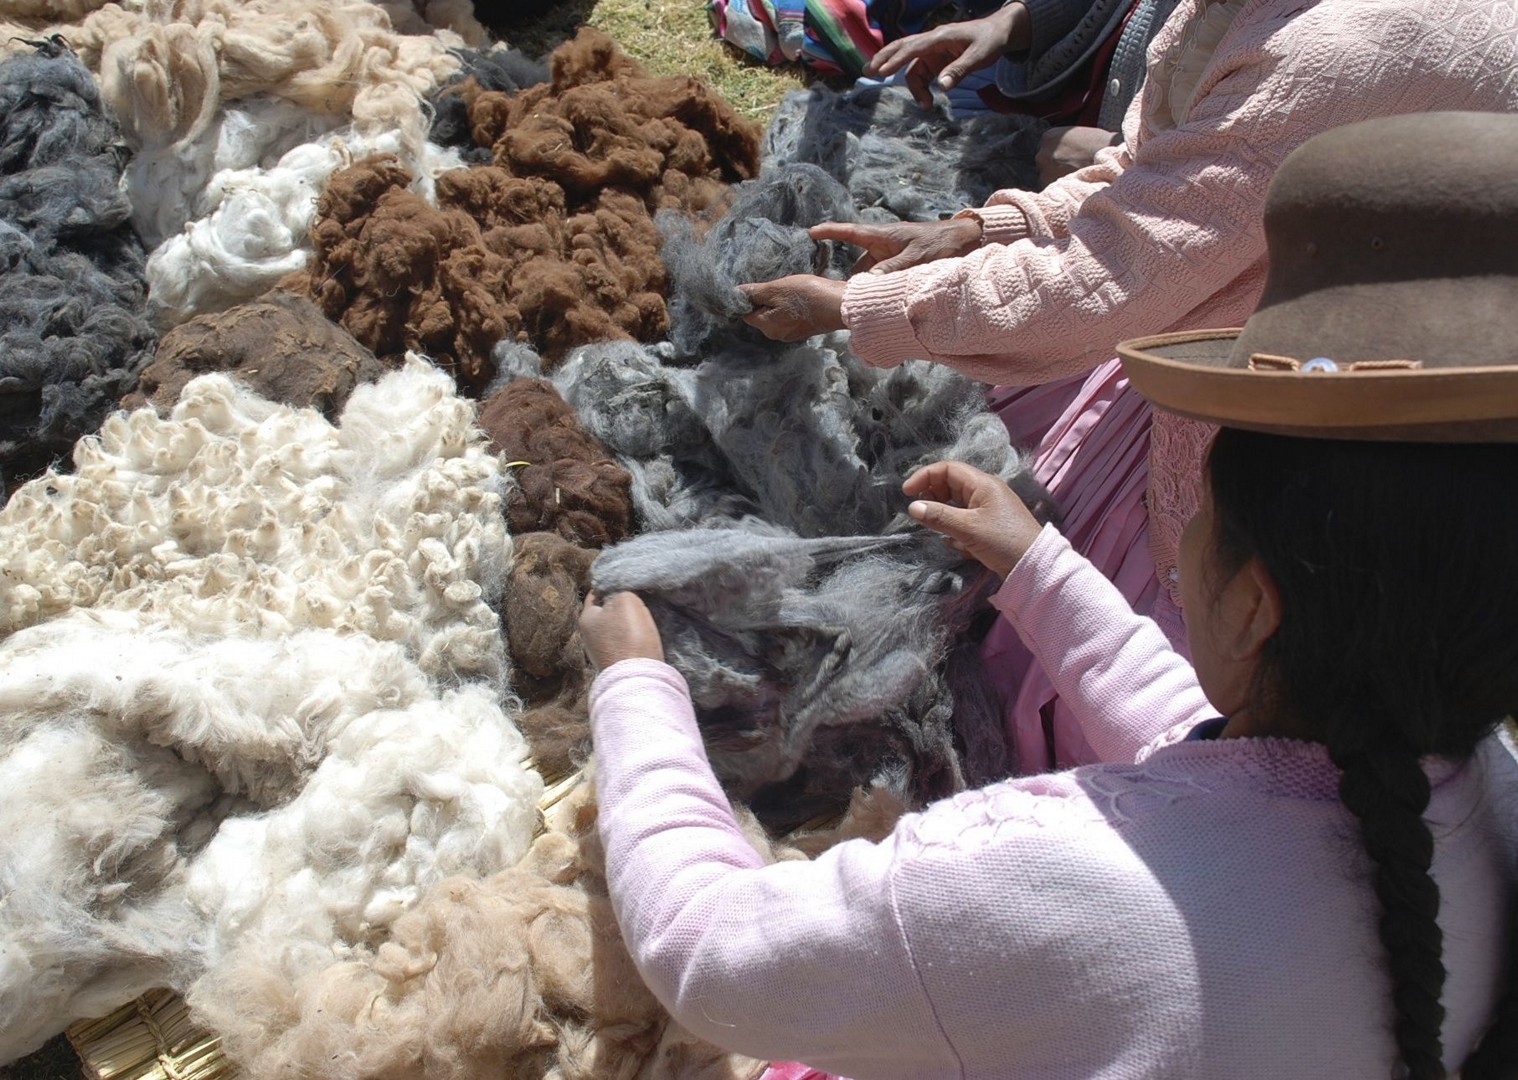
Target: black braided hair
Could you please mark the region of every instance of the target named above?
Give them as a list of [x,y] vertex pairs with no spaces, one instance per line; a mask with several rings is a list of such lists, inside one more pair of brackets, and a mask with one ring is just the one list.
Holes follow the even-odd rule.
[[[1288,719],[1324,743],[1342,774],[1339,795],[1358,821],[1381,911],[1378,926],[1391,978],[1395,1042],[1406,1078],[1442,1078],[1443,969],[1438,887],[1429,873],[1435,844],[1423,817],[1431,792],[1420,759],[1430,755],[1464,761],[1501,720],[1518,708],[1518,445],[1400,444],[1293,438],[1223,429],[1208,460],[1218,569],[1227,574],[1258,557],[1281,593],[1282,622],[1264,651],[1255,692],[1256,707]],[[1480,1053],[1506,1054],[1513,1037],[1513,968],[1510,964],[1499,1029],[1488,1033]]]

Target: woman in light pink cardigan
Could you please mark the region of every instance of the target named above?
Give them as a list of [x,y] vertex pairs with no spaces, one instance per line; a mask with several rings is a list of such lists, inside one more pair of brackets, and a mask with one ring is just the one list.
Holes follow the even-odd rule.
[[[994,602],[1038,655],[1104,763],[969,791],[902,819],[884,842],[848,841],[811,862],[765,863],[744,838],[708,765],[684,679],[665,663],[649,612],[629,593],[586,608],[581,634],[599,667],[590,705],[608,885],[621,928],[644,980],[680,1024],[721,1047],[765,1060],[797,1061],[859,1080],[1313,1077],[1439,1077],[1465,1063],[1467,1080],[1511,1075],[1512,1061],[1484,1068],[1466,1059],[1492,1021],[1518,864],[1518,760],[1491,731],[1518,700],[1518,444],[1427,449],[1260,436],[1225,429],[1211,458],[1213,492],[1180,548],[1196,671],[1053,529],[1039,527],[1003,483],[958,463],[931,466],[908,481],[914,514],[1007,578]],[[1389,606],[1377,590],[1384,580],[1416,584]],[[1356,621],[1371,606],[1392,618],[1370,635]]]
[[[746,288],[757,309],[749,320],[772,336],[791,340],[839,327],[851,330],[852,348],[865,362],[885,367],[913,357],[939,361],[1003,389],[993,394],[1015,442],[1036,447],[1037,472],[1063,506],[1068,539],[1115,583],[1135,611],[1152,616],[1175,646],[1184,647],[1175,576],[1179,530],[1196,507],[1207,427],[1171,416],[1156,416],[1128,389],[1112,350],[1123,337],[1242,322],[1258,300],[1266,267],[1260,211],[1267,185],[1286,154],[1319,131],[1372,117],[1438,109],[1518,112],[1518,17],[1513,0],[1183,0],[1153,43],[1146,87],[1125,120],[1123,144],[1099,153],[1095,164],[1036,193],[1006,190],[957,220],[920,227],[819,226],[816,235],[863,242],[886,273],[862,273],[845,283],[803,276]],[[1048,671],[1032,660],[1004,619],[986,642],[986,660],[1009,694],[1008,726],[1023,772],[1096,760]]]

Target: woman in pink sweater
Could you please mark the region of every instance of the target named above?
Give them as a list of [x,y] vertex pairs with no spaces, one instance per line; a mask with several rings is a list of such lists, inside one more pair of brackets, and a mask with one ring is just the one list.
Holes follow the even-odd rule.
[[[1035,446],[1037,472],[1063,506],[1066,536],[1183,650],[1176,558],[1180,529],[1196,508],[1207,427],[1175,416],[1155,416],[1128,388],[1112,350],[1119,339],[1170,330],[1241,324],[1258,300],[1267,269],[1259,212],[1268,183],[1286,154],[1316,133],[1365,118],[1443,109],[1518,112],[1518,6],[1511,0],[1182,0],[1150,48],[1150,75],[1123,126],[1124,143],[1099,153],[1095,164],[1036,193],[1006,190],[953,221],[921,226],[821,226],[815,234],[862,243],[879,272],[858,274],[846,283],[801,276],[746,288],[757,309],[749,320],[774,337],[790,340],[841,327],[851,331],[851,349],[867,363],[887,367],[915,357],[941,362],[1003,389],[993,394],[1016,444]],[[1008,727],[1024,772],[1097,760],[1047,671],[1032,661],[1004,620],[987,641],[986,660],[1009,694]]]
[[1202,503],[1178,545],[1193,665],[1052,527],[1041,528],[1004,483],[957,462],[930,465],[906,481],[912,516],[1006,579],[994,601],[1051,677],[1101,763],[971,790],[903,818],[884,842],[846,841],[812,862],[766,863],[744,839],[707,762],[684,680],[666,664],[648,609],[629,593],[586,603],[582,638],[600,669],[590,702],[608,883],[620,926],[645,981],[681,1024],[714,1043],[759,1058],[796,1060],[860,1080],[1259,1077],[1511,1077],[1518,1068],[1518,1007],[1510,930],[1518,894],[1518,758],[1502,721],[1518,712],[1518,264],[1518,118],[1440,114],[1355,125],[1316,139],[1283,165],[1266,209],[1273,263],[1263,303],[1242,330],[1170,335],[1122,347],[1132,378],[1159,405],[1223,425],[1205,462]]

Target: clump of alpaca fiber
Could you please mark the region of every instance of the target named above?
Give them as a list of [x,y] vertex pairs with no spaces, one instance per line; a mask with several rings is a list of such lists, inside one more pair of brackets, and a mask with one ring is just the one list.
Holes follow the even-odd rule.
[[[973,382],[942,366],[918,362],[881,372],[822,343],[784,347],[729,342],[693,368],[676,363],[673,348],[611,343],[577,349],[551,377],[591,431],[609,446],[633,475],[633,503],[646,534],[606,550],[592,570],[598,592],[632,589],[648,600],[665,638],[666,653],[690,683],[715,769],[734,796],[749,800],[766,825],[779,831],[833,809],[856,785],[883,785],[914,804],[1005,773],[997,705],[982,691],[969,632],[995,583],[989,574],[910,522],[900,484],[916,467],[936,459],[960,459],[1005,479],[1046,516],[1052,508]],[[503,349],[497,355],[509,374],[533,375],[529,354]]]
[[198,981],[236,984],[330,967],[337,955],[376,948],[428,887],[451,875],[487,876],[517,861],[530,842],[542,782],[526,765],[525,745],[484,683],[441,691],[399,647],[358,634],[309,629],[270,640],[167,625],[145,612],[77,612],[10,636],[0,647],[0,768],[8,792],[0,818],[0,1006],[9,1020],[0,1036],[0,1062],[26,1052],[80,1016],[102,1014],[157,984],[191,992]]
[[251,1075],[344,1079],[422,1077],[432,1080],[492,1080],[499,1077],[558,1077],[567,1080],[753,1080],[765,1064],[724,1053],[677,1028],[643,984],[623,943],[607,896],[591,784],[583,781],[547,814],[546,827],[520,863],[484,880],[460,877],[443,880],[391,927],[388,942],[312,974],[241,984],[204,980],[189,997],[193,1007],[222,1031],[226,1050]]
[[35,49],[0,61],[0,475],[26,475],[61,457],[81,434],[95,430],[119,397],[133,386],[154,336],[144,316],[143,248],[128,223],[129,205],[118,189],[126,153],[88,72],[62,45],[43,41]]
[[[917,805],[961,789],[968,783],[954,738],[955,708],[946,683],[937,673],[972,611],[995,590],[991,576],[925,537],[909,534],[802,539],[753,522],[738,525],[649,533],[606,550],[593,567],[592,584],[602,595],[625,590],[641,595],[659,625],[667,659],[687,678],[714,771],[734,797],[746,800],[768,827],[782,832],[839,806],[856,785],[882,783]],[[838,739],[817,739],[820,728],[845,729]]]
[[848,246],[810,239],[807,229],[822,222],[855,220],[850,192],[821,169],[811,164],[782,164],[734,187],[731,204],[714,222],[697,220],[665,210],[656,219],[664,239],[662,255],[670,274],[670,339],[680,356],[695,356],[719,344],[713,340],[720,334],[755,343],[762,340],[758,331],[740,322],[741,316],[752,310],[752,303],[737,289],[738,284],[769,281],[792,274],[817,274],[842,279],[858,254]]
[[271,402],[318,409],[329,421],[339,416],[356,386],[379,379],[388,369],[341,328],[331,323],[308,299],[275,292],[262,299],[217,314],[202,316],[178,327],[163,336],[152,361],[143,371],[136,391],[121,400],[122,408],[134,409],[151,402],[162,414],[170,410],[191,378],[213,372],[225,372]]
[[540,379],[514,380],[481,402],[478,422],[506,462],[509,480],[505,503],[507,525],[513,535],[542,530],[554,531],[572,543],[596,549],[625,538],[631,530],[630,475],[614,461],[606,447],[588,433],[551,383]]
[[476,16],[473,0],[374,0],[384,9],[397,33],[412,35],[427,35],[439,30],[449,31],[456,34],[469,46],[481,46],[489,40],[489,32]]
[[498,46],[489,50],[462,50],[458,54],[463,66],[457,79],[437,91],[429,100],[434,113],[429,138],[433,143],[458,150],[469,164],[490,164],[493,159],[492,147],[477,145],[473,135],[468,103],[481,91],[513,92],[548,82],[548,65],[515,49]]
[[333,176],[320,201],[312,236],[317,255],[304,272],[285,280],[285,287],[309,296],[381,358],[414,348],[449,368],[471,392],[480,393],[492,380],[491,348],[499,341],[530,342],[552,362],[580,343],[620,339],[655,340],[667,331],[666,275],[651,214],[666,206],[692,213],[716,205],[732,182],[753,174],[758,132],[696,79],[649,79],[602,35],[586,31],[552,55],[553,82],[508,94],[462,86],[475,138],[492,141],[495,164],[448,171],[436,180],[437,207],[405,190],[411,175],[392,161],[369,160]]
[[[158,2],[104,5],[72,24],[59,23],[45,29],[64,35],[90,70],[98,74],[104,98],[135,150],[154,150],[199,137],[212,123],[220,108],[263,94],[357,125],[364,133],[400,129],[409,147],[419,148],[426,135],[425,97],[457,71],[460,63],[450,50],[465,45],[464,38],[450,30],[426,29],[418,19],[410,25],[426,32],[414,36],[396,31],[384,6],[362,0],[329,0],[316,6],[303,0],[185,0],[175,3]],[[389,6],[401,13],[414,5],[395,0]]]
[[512,666],[513,689],[525,706],[517,722],[532,749],[534,763],[548,778],[563,776],[584,764],[589,749],[588,692],[594,673],[582,646],[578,625],[581,606],[590,587],[590,568],[598,552],[568,542],[556,533],[514,534],[514,557],[502,600],[502,618]]
[[863,220],[933,221],[969,206],[980,206],[993,191],[1011,187],[1036,189],[1039,185],[1035,157],[1046,122],[1016,114],[985,113],[963,119],[951,118],[941,99],[932,111],[923,110],[902,86],[861,87],[841,93],[819,86],[789,94],[780,104],[767,132],[764,149],[765,167],[801,161],[817,165],[846,185]]
[[[181,173],[178,185],[159,176],[175,163],[202,151],[210,136],[146,156],[151,162],[130,190],[139,215],[156,214],[160,225],[178,221],[148,258],[147,272],[153,316],[159,324],[173,325],[198,313],[216,310],[261,295],[283,277],[304,267],[311,254],[310,228],[316,214],[317,199],[332,173],[357,159],[376,153],[398,155],[408,163],[412,189],[424,199],[433,199],[436,176],[462,164],[454,153],[424,143],[418,152],[409,151],[399,129],[366,134],[350,127],[291,144],[282,138],[271,145],[283,153],[260,157],[245,165],[228,164],[208,176],[193,171]],[[241,162],[246,156],[217,150],[216,161]],[[221,128],[224,137],[235,118],[252,114],[230,112]],[[274,112],[313,116],[293,106],[284,105]]]
[[456,395],[448,376],[418,359],[379,381],[355,388],[336,426],[314,409],[275,405],[221,374],[204,375],[187,384],[168,417],[150,408],[113,414],[96,439],[81,440],[74,449],[74,475],[47,475],[18,489],[0,515],[0,635],[82,607],[148,612],[172,624],[223,628],[224,632],[283,634],[311,626],[399,643],[433,679],[505,681],[505,652],[495,612],[511,554],[501,510],[500,464],[474,425],[474,404]]

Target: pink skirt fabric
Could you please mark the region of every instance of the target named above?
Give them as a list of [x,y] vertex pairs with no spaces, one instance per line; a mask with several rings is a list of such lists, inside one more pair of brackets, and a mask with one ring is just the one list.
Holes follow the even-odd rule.
[[[1188,655],[1180,612],[1158,579],[1150,549],[1145,493],[1149,477],[1150,407],[1123,376],[1116,358],[1084,376],[1035,387],[997,387],[990,392],[989,401],[1007,426],[1013,445],[1033,451],[1035,474],[1051,491],[1064,516],[1063,531],[1074,547],[1115,583],[1137,613],[1152,617],[1177,649]],[[1068,708],[1059,700],[1049,679],[1003,618],[994,625],[981,650],[986,672],[1006,703],[1005,720],[1019,773],[1028,774],[1088,763],[1096,759]]]
[[760,1076],[759,1080],[845,1080],[830,1074],[820,1071],[798,1063],[776,1063],[770,1065],[764,1073]]

